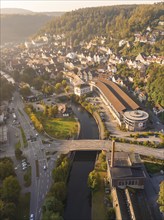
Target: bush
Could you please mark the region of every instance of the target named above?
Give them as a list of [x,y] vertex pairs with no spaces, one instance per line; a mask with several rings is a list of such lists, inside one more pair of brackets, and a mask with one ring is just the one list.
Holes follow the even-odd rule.
[[16,148],[15,151],[15,155],[17,160],[21,160],[22,158],[22,156],[23,152],[19,149],[21,148]]
[[106,162],[102,162],[101,165],[102,170],[105,170],[103,171],[107,170],[107,162],[105,161]]
[[99,173],[94,170],[93,171],[89,173],[88,180],[88,185],[93,191],[97,191],[99,189],[100,185],[100,178]]
[[105,162],[106,160],[106,155],[104,151],[103,151],[99,154],[99,158],[100,162]]
[[51,188],[51,192],[52,196],[53,196],[59,200],[59,201],[64,202],[66,198],[67,189],[66,187],[66,183],[64,182],[57,182],[53,184]]
[[115,220],[115,212],[114,208],[109,208],[107,212],[108,219],[111,220]]

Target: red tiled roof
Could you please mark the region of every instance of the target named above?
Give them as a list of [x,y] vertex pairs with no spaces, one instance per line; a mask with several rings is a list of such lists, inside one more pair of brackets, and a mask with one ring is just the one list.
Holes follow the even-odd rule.
[[127,109],[126,108],[117,98],[110,90],[105,84],[99,81],[98,82],[97,80],[96,85],[102,92],[113,106],[116,110],[118,112],[122,114],[123,111]]
[[99,80],[104,83],[108,85],[122,98],[132,110],[135,110],[139,108],[139,105],[134,102],[119,86],[111,81],[101,78]]

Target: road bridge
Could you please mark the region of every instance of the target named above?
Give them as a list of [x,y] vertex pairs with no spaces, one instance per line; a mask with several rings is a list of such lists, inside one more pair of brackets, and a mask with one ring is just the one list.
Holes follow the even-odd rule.
[[[79,151],[83,150],[87,151],[94,150],[104,150],[109,151],[111,150],[112,142],[113,141],[107,140],[59,140],[58,141],[54,141],[51,145],[51,147],[46,147],[46,150],[51,149],[53,149],[57,151],[61,151],[65,152],[72,151]],[[116,151],[134,152],[142,155],[153,156],[160,159],[164,159],[164,149],[157,149],[139,145],[124,143],[116,142]]]

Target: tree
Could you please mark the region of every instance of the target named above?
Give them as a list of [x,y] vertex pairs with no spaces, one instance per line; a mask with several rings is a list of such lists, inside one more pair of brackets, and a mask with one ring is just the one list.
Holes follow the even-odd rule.
[[88,180],[88,186],[94,191],[98,190],[100,183],[100,178],[99,173],[94,170],[93,171],[89,173]]
[[69,92],[70,88],[70,86],[66,86],[65,91],[67,94]]
[[158,200],[157,201],[160,207],[160,211],[164,213],[164,182],[163,180],[160,184],[160,188]]
[[0,162],[0,180],[2,180],[6,178],[6,177],[11,175],[15,175],[14,169],[13,166],[13,162],[9,159],[7,158],[1,161]]
[[53,115],[53,110],[52,106],[49,106],[48,111],[48,117],[52,117]]
[[20,148],[16,148],[15,151],[15,155],[17,160],[21,160],[23,152],[22,151]]
[[115,212],[114,208],[109,208],[107,212],[108,219],[111,220],[115,220]]
[[3,197],[5,201],[13,202],[17,202],[18,200],[21,188],[18,181],[15,177],[11,176],[6,177],[3,181],[2,188],[2,199]]
[[32,85],[36,88],[34,89],[41,90],[42,86],[44,82],[40,77],[34,78],[34,81],[32,83]]
[[99,154],[99,158],[100,162],[105,162],[106,160],[106,155],[105,151],[103,151]]
[[31,85],[32,85],[33,81],[36,76],[35,70],[29,67],[25,69],[24,70],[21,78],[23,82],[25,82]]
[[44,106],[44,110],[43,114],[46,116],[48,116],[48,106],[46,105]]
[[59,216],[61,215],[57,212],[49,211],[47,211],[43,213],[43,215],[42,220],[64,220],[62,216]]
[[58,106],[56,105],[52,107],[52,114],[54,118],[58,113]]
[[54,197],[55,195],[55,199],[56,198],[60,201],[64,202],[66,198],[66,186],[65,182],[57,182],[53,184],[51,188],[51,192]]
[[16,205],[15,204],[10,202],[11,203],[6,203],[4,209],[4,215],[8,220],[12,220],[15,219],[16,213]]
[[61,214],[63,210],[63,206],[62,202],[58,200],[54,197],[53,196],[49,196],[51,197],[46,198],[45,202],[43,206],[43,212],[51,211],[60,213]]
[[57,161],[57,166],[52,172],[52,176],[55,182],[62,182],[66,181],[66,180],[68,173],[70,165],[70,162],[68,158],[64,157],[65,158],[61,157],[61,159],[59,158],[60,160]]
[[62,85],[60,84],[62,83],[57,83],[55,86],[55,87],[56,92],[60,92],[58,91],[60,90]]
[[52,176],[55,182],[65,181],[65,177],[63,173],[63,168],[60,166],[56,168],[52,171]]
[[4,215],[5,203],[4,201],[0,199],[0,219],[3,219]]
[[62,84],[65,88],[67,84],[66,80],[62,80]]
[[59,213],[53,213],[50,218],[50,220],[64,220],[62,216],[61,217]]
[[13,91],[14,91],[14,86],[10,83],[4,78],[0,77],[0,92],[1,92],[0,94],[4,94],[2,95],[0,95],[0,102],[1,102],[5,100],[9,101],[11,99]]
[[16,69],[13,73],[13,77],[16,82],[20,82],[20,74]]
[[20,93],[24,98],[30,95],[31,95],[31,91],[29,87],[27,86],[25,87],[24,87],[20,89]]

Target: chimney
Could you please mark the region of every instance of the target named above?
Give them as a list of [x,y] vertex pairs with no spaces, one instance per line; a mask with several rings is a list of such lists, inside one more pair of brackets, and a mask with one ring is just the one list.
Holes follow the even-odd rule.
[[112,141],[112,146],[111,159],[111,167],[114,167],[114,159],[115,145],[115,140]]

